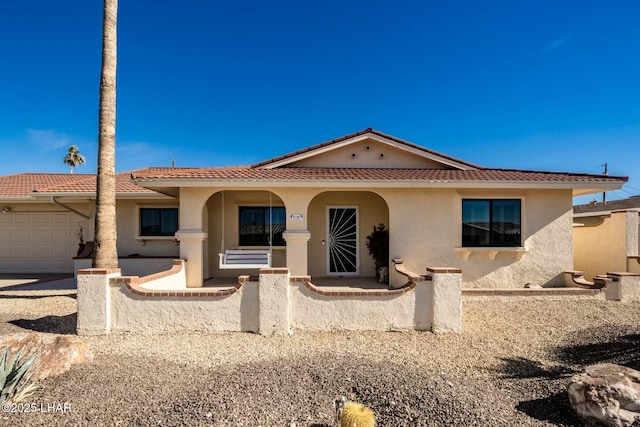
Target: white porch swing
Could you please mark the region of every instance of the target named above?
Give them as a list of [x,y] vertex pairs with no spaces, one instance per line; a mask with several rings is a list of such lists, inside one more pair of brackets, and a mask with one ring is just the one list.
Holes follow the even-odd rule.
[[224,244],[224,236],[225,232],[224,221],[224,211],[225,207],[224,198],[224,191],[222,191],[221,212],[221,246],[219,256],[219,269],[253,269],[270,268],[272,263],[272,244],[273,234],[272,201],[272,193],[269,191],[269,249],[241,249],[235,250],[225,249]]

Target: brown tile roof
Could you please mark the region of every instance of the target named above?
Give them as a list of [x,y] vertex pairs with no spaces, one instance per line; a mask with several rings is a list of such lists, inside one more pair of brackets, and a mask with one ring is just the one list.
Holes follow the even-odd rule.
[[201,180],[224,181],[251,181],[326,180],[396,181],[466,182],[473,181],[530,182],[577,182],[612,183],[626,181],[627,177],[557,172],[535,171],[505,169],[457,170],[435,169],[402,169],[380,168],[291,168],[257,169],[250,167],[228,167],[224,168],[152,168],[142,169],[132,173],[132,178],[139,182],[148,182],[156,180]]
[[[28,198],[33,193],[95,193],[95,187],[96,175],[92,174],[66,174],[44,173],[25,173],[13,175],[5,176],[0,176],[0,198]],[[130,181],[130,172],[118,174],[116,177],[116,191],[119,193],[154,193],[153,191],[137,186]]]
[[599,213],[609,213],[612,211],[623,210],[640,209],[640,195],[634,196],[625,199],[608,201],[605,203],[600,202],[582,205],[577,205],[573,207],[574,214]]
[[415,149],[453,161],[457,163],[463,164],[473,168],[482,169],[483,167],[461,160],[439,152],[432,150],[426,148],[370,128],[350,134],[296,151],[289,153],[267,160],[251,165],[251,167],[256,168],[262,167],[276,162],[302,154],[322,148],[359,136],[370,133],[399,143]]

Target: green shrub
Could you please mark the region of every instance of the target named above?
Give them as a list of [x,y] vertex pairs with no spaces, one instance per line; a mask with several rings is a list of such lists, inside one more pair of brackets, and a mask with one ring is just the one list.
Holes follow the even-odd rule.
[[371,234],[367,236],[366,246],[375,263],[376,278],[380,279],[379,274],[379,269],[382,267],[389,267],[389,233],[384,224],[380,223],[378,226],[374,226]]

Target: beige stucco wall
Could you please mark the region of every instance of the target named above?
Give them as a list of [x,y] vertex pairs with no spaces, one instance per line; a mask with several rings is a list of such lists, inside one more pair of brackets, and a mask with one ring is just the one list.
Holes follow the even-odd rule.
[[[178,257],[179,251],[175,243],[175,239],[171,237],[160,240],[147,239],[144,246],[137,240],[139,221],[139,207],[178,207],[178,201],[143,201],[125,200],[119,199],[117,203],[117,228],[118,232],[117,239],[118,255],[123,256],[128,256],[132,254],[139,254],[145,256],[167,256]],[[76,210],[89,215],[89,219],[80,216],[50,202],[44,203],[2,204],[11,207],[11,215],[23,213],[46,212],[53,212],[70,213],[72,225],[76,230],[82,224],[85,241],[92,241],[94,237],[95,213],[95,203],[87,199],[85,203],[72,202],[61,198],[62,203]]]
[[[326,205],[358,205],[360,215],[360,270],[362,275],[374,276],[373,262],[366,250],[366,238],[374,224],[385,223],[390,231],[390,258],[403,258],[408,269],[423,274],[427,266],[448,266],[463,270],[463,287],[506,288],[521,288],[528,283],[546,286],[563,286],[563,271],[573,269],[572,196],[570,190],[489,190],[389,188],[366,189],[360,188],[336,191],[306,187],[294,188],[270,188],[274,195],[273,204],[284,204],[287,209],[287,231],[310,236],[308,242],[304,239],[295,242],[295,249],[284,252],[275,251],[274,267],[288,266],[294,275],[310,274],[317,277],[326,275],[326,247],[321,244],[326,238]],[[461,207],[463,198],[517,198],[522,200],[522,217],[523,249],[494,252],[485,251],[461,251],[462,216]],[[181,226],[193,231],[206,230],[204,266],[199,268],[209,273],[209,277],[234,277],[248,272],[237,270],[217,271],[221,224],[220,219],[219,188],[187,188],[181,191],[181,204],[194,203],[192,210],[181,209]],[[225,191],[225,247],[230,248],[237,244],[237,206],[244,203],[265,204],[268,192],[247,187],[247,190]],[[188,268],[195,268],[199,260],[189,260]],[[295,213],[303,218],[293,221],[290,216]],[[180,257],[188,259],[186,251]]]
[[366,246],[367,236],[372,232],[373,227],[383,223],[389,229],[389,213],[385,201],[375,193],[362,191],[327,191],[318,195],[311,201],[308,211],[308,225],[311,237],[308,243],[309,274],[314,277],[323,277],[328,275],[327,257],[328,259],[327,249],[328,233],[327,224],[328,206],[358,207],[358,216],[359,266],[360,276],[371,277],[375,276],[375,266],[373,258],[369,254]]
[[116,205],[117,211],[117,246],[119,256],[130,256],[134,254],[138,254],[142,256],[167,256],[179,258],[179,247],[174,237],[148,238],[141,237],[140,239],[144,239],[144,244],[135,238],[139,236],[139,209],[142,207],[154,207],[158,208],[167,207],[178,207],[178,201],[141,201],[137,202],[133,200],[118,200]]
[[[140,279],[120,277],[119,269],[110,270],[88,269],[78,273],[78,333],[82,335],[106,334],[112,332],[158,333],[183,330],[224,331],[251,331],[266,335],[283,335],[298,330],[386,330],[407,329],[428,330],[433,326],[434,332],[460,332],[462,316],[460,274],[432,274],[431,280],[420,280],[400,294],[379,296],[375,290],[368,295],[321,295],[319,290],[313,291],[305,285],[306,277],[290,278],[289,269],[264,269],[260,271],[259,282],[245,282],[235,292],[225,296],[200,296],[188,295],[169,297],[169,291],[184,292],[186,279],[183,261],[177,261],[170,272]],[[152,290],[156,291],[154,295],[138,296]],[[135,288],[135,293],[128,288],[128,283]]]
[[[414,315],[416,311],[416,292],[412,291],[393,297],[333,297],[318,295],[307,289],[303,283],[297,282],[292,285],[294,289],[291,293],[291,325],[294,330],[375,330],[414,329]],[[423,300],[417,309],[427,311],[431,310],[428,300]],[[424,329],[429,329],[429,325]]]
[[295,167],[326,167],[359,168],[414,168],[441,169],[445,167],[443,164],[420,157],[405,151],[372,139],[367,139],[341,148],[337,148],[325,153],[321,156],[315,156],[297,161],[292,165]]
[[[612,212],[610,216],[602,216],[600,225],[590,226],[583,226],[577,225],[573,227],[574,239],[574,269],[584,271],[586,280],[592,280],[595,275],[605,274],[609,272],[619,272],[634,271],[629,269],[636,267],[628,264],[628,256],[638,256],[638,212]],[[581,223],[580,217],[575,219],[576,224]],[[588,224],[592,221],[583,221]]]
[[132,294],[124,285],[110,285],[111,307],[111,330],[123,332],[164,332],[184,330],[194,330],[219,332],[224,331],[258,331],[258,289],[257,282],[252,282],[244,285],[240,291],[228,297],[194,298],[180,297],[155,297],[147,298]]
[[[520,288],[529,283],[547,286],[561,286],[563,282],[562,272],[572,267],[572,203],[571,192],[567,190],[486,190],[482,191],[474,190],[384,189],[377,190],[386,200],[389,207],[391,237],[390,258],[402,258],[408,270],[423,274],[428,266],[448,266],[462,269],[463,287],[504,288]],[[461,245],[462,223],[462,198],[518,198],[522,200],[522,226],[524,254],[512,251],[498,252],[493,260],[487,251],[472,252],[465,260],[462,252],[456,251]]]

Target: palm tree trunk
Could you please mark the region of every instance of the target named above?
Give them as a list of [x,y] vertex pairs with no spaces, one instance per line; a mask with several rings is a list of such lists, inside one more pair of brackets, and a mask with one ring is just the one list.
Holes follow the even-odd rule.
[[118,268],[118,260],[116,242],[116,217],[115,142],[116,108],[116,74],[117,52],[117,0],[104,0],[102,52],[102,63],[100,87],[98,154],[97,192],[95,226],[95,250],[92,264],[94,268]]

